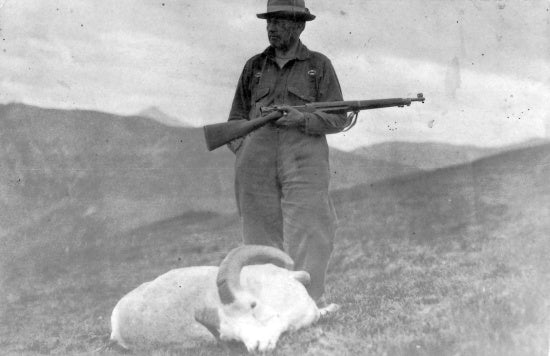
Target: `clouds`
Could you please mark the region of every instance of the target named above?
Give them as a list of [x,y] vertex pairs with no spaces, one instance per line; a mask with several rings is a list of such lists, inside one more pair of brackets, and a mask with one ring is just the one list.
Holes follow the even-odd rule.
[[[209,116],[218,121],[225,119],[238,75],[246,59],[253,51],[241,51],[242,43],[252,44],[241,35],[246,32],[246,21],[241,21],[246,15],[246,1],[230,7],[220,1],[201,2],[191,1],[69,1],[24,1],[10,2],[0,11],[0,19],[3,24],[2,34],[6,39],[4,57],[0,64],[0,102],[15,100],[46,106],[91,108],[126,114],[134,113],[146,106],[158,105],[168,112],[200,126]],[[216,97],[224,104],[215,115],[209,115]]]
[[[399,110],[389,109],[361,114],[360,124],[345,136],[333,135],[330,142],[341,147],[349,147],[349,135],[355,136],[354,142],[373,142],[392,139],[449,141],[457,143],[500,144],[541,135],[547,130],[548,108],[540,99],[549,96],[550,69],[548,56],[550,52],[548,3],[542,0],[509,2],[495,1],[343,0],[336,4],[327,0],[310,0],[308,5],[317,18],[308,24],[302,38],[309,48],[321,51],[331,58],[339,76],[346,99],[364,99],[414,95],[423,90],[428,100],[425,104]],[[63,0],[7,1],[0,11],[0,39],[0,102],[21,101],[41,106],[90,108],[124,114],[131,114],[153,105],[192,124],[198,125],[223,121],[227,116],[237,80],[245,60],[266,47],[265,22],[256,19],[255,13],[265,10],[265,1],[245,0],[239,2],[174,0],[151,1]],[[430,129],[426,122],[434,122]]]

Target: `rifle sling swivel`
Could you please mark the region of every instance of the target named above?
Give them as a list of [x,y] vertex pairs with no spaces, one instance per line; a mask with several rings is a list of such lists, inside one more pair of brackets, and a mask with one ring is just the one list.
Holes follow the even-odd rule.
[[346,126],[342,131],[343,132],[349,131],[356,124],[359,112],[359,110],[355,110],[348,114],[347,119],[348,124]]

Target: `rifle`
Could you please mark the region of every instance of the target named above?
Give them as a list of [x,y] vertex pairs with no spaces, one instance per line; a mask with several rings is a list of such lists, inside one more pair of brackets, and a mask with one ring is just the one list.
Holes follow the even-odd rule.
[[[261,107],[262,116],[252,120],[234,120],[221,123],[208,125],[204,126],[204,130],[205,138],[208,150],[211,151],[251,132],[283,116],[282,112],[278,106]],[[417,101],[424,102],[425,99],[422,93],[418,93],[416,98],[397,98],[351,101],[317,102],[292,107],[302,112],[314,112],[318,110],[323,112],[332,113],[351,113],[348,117],[349,123],[345,130],[349,130],[355,123],[357,119],[359,111],[389,107],[399,107],[410,106],[411,102]]]

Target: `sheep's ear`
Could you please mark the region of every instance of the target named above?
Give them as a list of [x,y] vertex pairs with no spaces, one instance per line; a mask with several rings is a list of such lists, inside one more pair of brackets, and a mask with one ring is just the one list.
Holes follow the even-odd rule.
[[311,279],[309,273],[305,271],[294,271],[296,272],[292,272],[293,278],[294,278],[305,286],[306,286],[310,285],[311,281]]
[[207,328],[217,340],[219,340],[220,334],[220,321],[218,311],[216,308],[209,307],[205,307],[195,311],[195,320]]

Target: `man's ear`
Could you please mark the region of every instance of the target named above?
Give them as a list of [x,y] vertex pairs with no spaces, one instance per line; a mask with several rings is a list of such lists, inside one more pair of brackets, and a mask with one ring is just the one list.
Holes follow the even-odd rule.
[[297,23],[297,28],[299,32],[300,35],[303,31],[304,31],[306,23],[304,22],[306,21],[302,21]]
[[204,307],[206,308],[197,309],[194,316],[195,320],[207,328],[217,340],[219,340],[220,334],[220,321],[218,312],[217,308],[209,307]]

